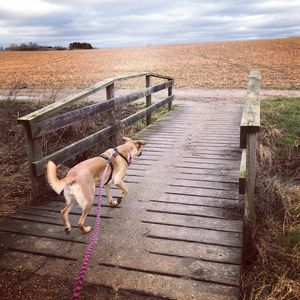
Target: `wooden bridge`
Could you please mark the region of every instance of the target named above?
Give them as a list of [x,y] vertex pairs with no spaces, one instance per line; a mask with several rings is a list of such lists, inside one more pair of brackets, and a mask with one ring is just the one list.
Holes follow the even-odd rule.
[[[141,158],[136,159],[126,175],[126,182],[129,188],[128,198],[115,209],[103,203],[101,231],[85,281],[86,286],[105,287],[119,293],[126,292],[128,296],[174,299],[238,299],[240,295],[240,277],[243,247],[243,229],[244,207],[246,215],[245,222],[246,228],[251,227],[252,213],[252,205],[255,171],[253,164],[256,135],[259,125],[259,103],[257,99],[260,77],[258,73],[252,72],[250,77],[248,94],[243,111],[243,105],[232,101],[216,102],[179,101],[174,109],[161,119],[153,123],[136,136],[148,141]],[[9,269],[15,269],[21,266],[23,270],[75,281],[90,237],[74,227],[69,235],[64,232],[59,213],[64,204],[64,199],[58,196],[56,201],[45,202],[41,205],[32,205],[23,208],[0,224],[0,240],[2,252],[0,259],[0,266]],[[76,226],[81,210],[77,208],[70,213],[71,224]],[[172,84],[167,84],[163,87],[168,89],[168,96],[163,104],[170,104],[173,98],[171,88]],[[95,219],[96,203],[85,223],[93,225]],[[153,91],[139,96],[147,96],[148,107],[159,106],[159,102],[153,105],[150,98]],[[101,299],[101,289],[98,289],[94,299]],[[240,145],[245,148],[242,161]],[[39,162],[31,161],[37,171]],[[154,110],[148,108],[148,113],[142,115],[143,118]],[[35,188],[39,180],[35,178],[33,182]],[[114,190],[115,197],[119,194],[119,190]],[[38,172],[30,170],[33,177]],[[166,78],[168,82],[173,82],[171,78]],[[241,194],[246,190],[246,197]]]

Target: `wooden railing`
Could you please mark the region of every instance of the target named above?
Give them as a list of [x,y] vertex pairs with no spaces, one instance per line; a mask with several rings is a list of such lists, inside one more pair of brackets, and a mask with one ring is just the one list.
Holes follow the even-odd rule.
[[240,147],[243,148],[240,168],[239,187],[240,194],[245,194],[244,209],[244,224],[247,230],[251,227],[254,217],[254,198],[255,190],[256,168],[256,153],[257,133],[260,128],[260,101],[259,96],[260,92],[261,76],[259,70],[251,70],[249,78],[248,88],[246,102],[243,111],[240,128]]
[[[107,139],[111,139],[113,147],[116,142],[116,137],[118,128],[125,128],[146,117],[146,124],[149,125],[151,121],[151,114],[161,106],[168,105],[169,110],[171,110],[174,97],[172,94],[172,87],[175,81],[171,77],[149,72],[120,77],[112,78],[100,82],[74,95],[72,95],[60,101],[55,102],[43,108],[18,119],[18,122],[23,125],[26,135],[27,148],[31,182],[34,196],[38,196],[45,185],[44,167],[47,161],[51,160],[59,164]],[[108,112],[108,116],[111,121],[111,125],[94,133],[51,154],[44,156],[42,149],[42,137],[47,134],[69,125],[79,120],[85,119],[100,112]],[[124,80],[131,79],[144,76],[146,80],[146,88],[125,96],[115,97],[115,83]],[[67,106],[92,94],[104,88],[106,89],[106,95],[107,101],[90,105],[54,116],[52,115],[58,112]],[[115,116],[115,109],[121,106],[145,97],[146,97],[146,108],[116,123]],[[168,88],[168,97],[158,102],[152,104],[151,99],[152,94]],[[166,79],[163,83],[151,86],[151,77]]]

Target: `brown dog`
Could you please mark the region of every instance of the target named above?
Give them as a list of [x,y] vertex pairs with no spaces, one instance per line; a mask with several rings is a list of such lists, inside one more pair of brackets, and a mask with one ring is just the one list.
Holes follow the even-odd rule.
[[[91,230],[91,226],[84,226],[85,219],[93,205],[95,193],[95,186],[97,182],[99,182],[107,163],[110,163],[104,180],[108,202],[113,206],[117,206],[119,202],[124,199],[128,192],[128,190],[123,180],[132,158],[141,155],[142,151],[142,146],[146,144],[146,142],[142,140],[133,140],[127,137],[123,137],[122,139],[127,143],[118,146],[117,148],[110,148],[101,155],[84,161],[71,168],[66,177],[61,180],[57,178],[56,171],[56,165],[51,161],[48,162],[47,167],[47,176],[48,182],[55,192],[59,195],[63,190],[66,201],[66,206],[61,211],[62,218],[66,231],[71,231],[71,226],[68,217],[72,205],[75,200],[78,203],[82,209],[82,214],[78,223],[80,229],[85,233],[89,233]],[[110,186],[112,182],[122,191],[122,194],[118,201],[114,200],[111,193]]]

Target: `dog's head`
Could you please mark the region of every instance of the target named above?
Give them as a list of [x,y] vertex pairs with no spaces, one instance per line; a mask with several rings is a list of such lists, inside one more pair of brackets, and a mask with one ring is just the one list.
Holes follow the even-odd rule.
[[133,140],[130,138],[126,137],[122,137],[122,140],[130,147],[131,155],[134,156],[141,156],[142,152],[142,146],[146,144],[147,142],[143,140]]

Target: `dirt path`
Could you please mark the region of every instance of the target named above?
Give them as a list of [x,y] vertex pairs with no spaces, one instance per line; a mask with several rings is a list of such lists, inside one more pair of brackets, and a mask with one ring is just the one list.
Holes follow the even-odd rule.
[[[214,89],[210,88],[192,89],[175,89],[173,91],[176,101],[181,100],[186,100],[206,102],[224,101],[233,100],[237,102],[241,101],[246,95],[246,89]],[[70,95],[75,94],[81,91],[80,89],[22,89],[24,90],[11,92],[10,90],[0,90],[0,100],[8,100],[6,99],[25,101],[32,100],[43,101],[47,100],[54,101],[60,100]],[[278,96],[295,97],[300,97],[300,90],[291,90],[269,89],[263,89],[261,92],[261,99]],[[94,101],[105,100],[105,90],[102,90],[88,97],[89,100]],[[120,89],[116,91],[116,96],[126,95],[134,90]],[[154,99],[159,99],[165,96],[163,92],[152,95]]]

